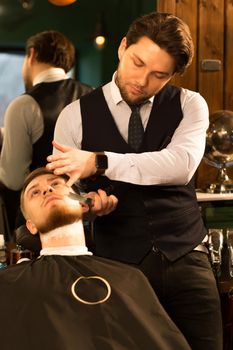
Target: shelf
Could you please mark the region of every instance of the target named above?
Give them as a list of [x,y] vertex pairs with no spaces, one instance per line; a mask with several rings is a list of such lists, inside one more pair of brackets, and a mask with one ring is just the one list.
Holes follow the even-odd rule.
[[215,194],[200,192],[196,192],[198,202],[203,202],[220,201],[224,201],[233,200],[233,193],[228,193],[224,194],[218,193],[213,193]]

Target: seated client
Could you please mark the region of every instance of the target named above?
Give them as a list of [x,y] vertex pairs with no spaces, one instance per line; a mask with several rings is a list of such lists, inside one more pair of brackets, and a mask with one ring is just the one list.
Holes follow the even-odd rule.
[[82,202],[80,195],[76,195],[73,189],[66,184],[67,176],[58,176],[43,168],[36,169],[26,178],[21,195],[21,208],[26,220],[26,225],[32,235],[39,233],[42,249],[38,258],[34,260],[23,261],[0,271],[0,303],[1,315],[0,319],[1,339],[1,345],[4,350],[42,350],[108,350],[132,349],[161,350],[191,350],[183,336],[163,309],[149,284],[143,274],[135,268],[116,262],[93,256],[86,247],[85,242],[82,218],[82,213],[88,210],[88,205]]

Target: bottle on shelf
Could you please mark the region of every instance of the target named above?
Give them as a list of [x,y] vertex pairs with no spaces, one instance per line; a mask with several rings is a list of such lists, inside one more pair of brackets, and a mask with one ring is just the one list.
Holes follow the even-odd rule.
[[0,234],[0,269],[6,268],[7,266],[7,260],[6,249],[4,235],[2,234]]
[[31,260],[33,258],[33,254],[31,250],[25,249],[21,246],[17,244],[15,248],[10,250],[10,265],[16,264],[19,260],[23,258]]

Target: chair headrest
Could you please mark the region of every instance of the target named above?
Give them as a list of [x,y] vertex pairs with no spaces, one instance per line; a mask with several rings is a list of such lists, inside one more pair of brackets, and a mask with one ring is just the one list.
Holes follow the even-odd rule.
[[37,255],[39,255],[40,250],[42,249],[40,240],[39,235],[40,234],[33,235],[30,233],[26,226],[27,225],[22,225],[18,227],[15,232],[16,238],[16,243],[26,249],[28,249],[35,253]]

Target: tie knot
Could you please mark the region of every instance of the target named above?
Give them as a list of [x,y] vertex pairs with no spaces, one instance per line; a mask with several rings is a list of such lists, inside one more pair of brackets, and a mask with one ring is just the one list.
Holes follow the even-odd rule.
[[129,105],[130,108],[132,112],[133,112],[137,111],[138,112],[142,106],[143,104],[144,106],[145,102],[137,104],[133,104]]

